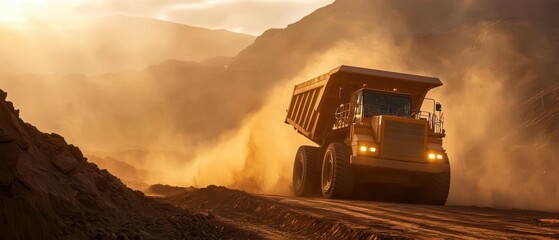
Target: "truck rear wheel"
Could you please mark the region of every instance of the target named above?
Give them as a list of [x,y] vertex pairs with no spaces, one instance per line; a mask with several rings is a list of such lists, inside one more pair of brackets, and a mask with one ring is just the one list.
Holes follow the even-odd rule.
[[354,188],[354,177],[350,167],[350,149],[342,143],[331,143],[328,147],[325,153],[322,166],[321,183],[322,194],[326,198],[347,198],[352,197]]
[[308,146],[301,146],[298,150],[294,161],[293,176],[293,192],[295,196],[300,197],[311,196],[315,196],[319,195],[320,181],[319,170],[318,172],[320,161],[320,149],[316,147]]
[[433,174],[430,178],[426,186],[419,189],[418,203],[422,204],[437,205],[445,205],[447,200],[450,186],[450,172],[446,173]]

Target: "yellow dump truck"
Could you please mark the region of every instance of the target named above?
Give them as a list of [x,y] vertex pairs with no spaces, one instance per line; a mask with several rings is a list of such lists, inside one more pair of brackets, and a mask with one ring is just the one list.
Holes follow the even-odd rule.
[[350,198],[361,192],[369,190],[356,187],[364,183],[400,185],[411,196],[406,201],[425,204],[444,205],[447,199],[450,183],[450,165],[442,140],[445,136],[444,123],[441,104],[432,99],[424,98],[429,90],[442,85],[441,81],[437,78],[391,72],[348,66],[341,66],[325,74],[295,86],[285,122],[293,126],[295,130],[320,146],[301,146],[296,153],[293,172],[293,191],[296,196],[311,196],[317,193],[327,198]]

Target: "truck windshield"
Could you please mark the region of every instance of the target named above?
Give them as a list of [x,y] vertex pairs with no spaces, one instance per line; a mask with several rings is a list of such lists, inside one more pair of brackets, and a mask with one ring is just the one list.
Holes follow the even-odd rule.
[[379,93],[373,92],[363,92],[363,115],[366,117],[370,117],[376,115],[383,115],[406,116],[411,116],[411,99],[407,96],[396,95]]

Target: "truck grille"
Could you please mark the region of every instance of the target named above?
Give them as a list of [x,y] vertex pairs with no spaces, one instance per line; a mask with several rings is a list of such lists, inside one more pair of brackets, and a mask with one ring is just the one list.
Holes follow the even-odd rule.
[[424,156],[425,146],[425,125],[423,124],[402,122],[386,120],[384,123],[384,131],[382,145],[381,158],[399,160],[418,162],[426,162],[426,157]]

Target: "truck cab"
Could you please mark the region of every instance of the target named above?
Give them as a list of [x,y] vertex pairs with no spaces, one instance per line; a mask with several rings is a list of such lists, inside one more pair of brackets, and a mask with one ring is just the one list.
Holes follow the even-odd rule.
[[450,165],[446,151],[443,147],[444,129],[444,120],[441,104],[432,99],[425,98],[426,92],[443,84],[436,78],[343,66],[316,78],[296,86],[286,121],[302,134],[317,143],[320,147],[302,146],[297,153],[294,164],[293,187],[295,195],[302,196],[307,195],[319,188],[325,198],[347,198],[367,190],[358,188],[363,183],[388,184],[403,186],[414,193],[409,202],[413,202],[442,205],[446,202],[450,183]]

